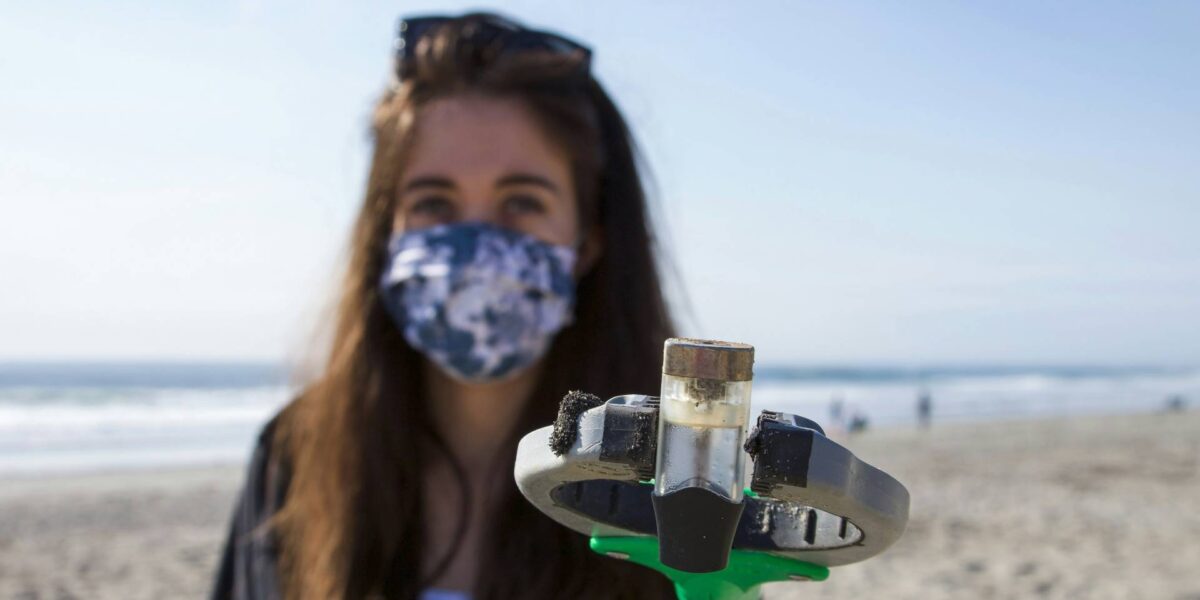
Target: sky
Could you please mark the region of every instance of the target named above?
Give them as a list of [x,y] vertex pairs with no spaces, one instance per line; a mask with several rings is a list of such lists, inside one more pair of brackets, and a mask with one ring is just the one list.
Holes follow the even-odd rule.
[[1200,364],[1200,44],[1200,5],[1188,2],[853,2],[514,2],[496,5],[454,2],[13,2],[0,3],[0,360],[285,360],[306,353],[323,321],[363,186],[368,154],[367,115],[388,78],[396,17],[488,8],[584,41],[595,50],[595,71],[629,119],[651,171],[657,228],[674,273],[672,295],[683,334],[754,343],[759,362],[827,364]]

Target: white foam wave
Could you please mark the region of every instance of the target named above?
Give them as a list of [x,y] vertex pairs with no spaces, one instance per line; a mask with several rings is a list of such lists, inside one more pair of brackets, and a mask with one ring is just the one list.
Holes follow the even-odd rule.
[[[262,387],[219,389],[79,390],[80,402],[59,398],[41,403],[29,401],[32,395],[26,390],[6,390],[0,397],[0,473],[30,474],[94,468],[220,463],[243,461],[256,432],[291,396],[287,387]],[[69,390],[54,390],[55,396],[70,397]]]
[[[286,387],[273,385],[229,388],[0,387],[0,474],[31,474],[111,468],[243,463],[259,429],[295,392]],[[1031,374],[960,376],[932,379],[924,385],[933,396],[934,420],[974,420],[1162,410],[1168,396],[1180,395],[1200,404],[1200,372],[1064,377]],[[837,429],[830,413],[831,398],[841,398],[845,415],[862,414],[874,425],[901,425],[915,423],[915,401],[921,385],[911,380],[763,380],[754,383],[754,408],[797,413]]]

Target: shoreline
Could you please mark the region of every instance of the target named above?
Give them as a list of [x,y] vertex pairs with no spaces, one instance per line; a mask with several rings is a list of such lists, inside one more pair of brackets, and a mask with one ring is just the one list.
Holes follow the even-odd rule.
[[[248,445],[243,457],[236,459],[221,459],[179,463],[175,462],[163,464],[139,463],[90,467],[59,467],[47,471],[25,470],[0,470],[0,483],[20,485],[24,483],[59,480],[93,479],[100,480],[111,477],[146,477],[152,479],[158,474],[172,476],[185,473],[234,470],[239,471],[246,467],[253,449]],[[1113,411],[1066,414],[1000,414],[984,418],[957,415],[939,418],[934,414],[932,429],[949,431],[983,425],[1018,426],[1023,424],[1065,422],[1186,414],[1197,409],[1172,412],[1161,409],[1154,410],[1134,409],[1126,411]],[[849,433],[843,428],[830,427],[818,419],[814,419],[824,427],[826,436],[841,443],[863,436],[885,435],[890,432],[922,432],[916,422],[897,422],[869,423],[866,432]],[[6,492],[0,487],[0,497]],[[756,412],[751,419],[752,428]]]
[[241,476],[251,456],[248,451],[245,460],[240,462],[215,462],[181,465],[143,465],[107,467],[98,469],[58,470],[47,472],[20,471],[10,472],[0,472],[0,484],[5,484],[0,490],[0,498],[12,493],[17,493],[22,486],[35,486],[77,488],[89,482],[101,486],[126,478],[137,485],[171,485],[163,480],[171,480],[209,477],[219,479],[229,476],[231,471]]

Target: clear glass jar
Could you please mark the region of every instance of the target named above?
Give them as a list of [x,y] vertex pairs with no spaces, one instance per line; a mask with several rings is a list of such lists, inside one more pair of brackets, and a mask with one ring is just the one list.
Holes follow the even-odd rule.
[[655,493],[661,496],[689,487],[700,487],[718,494],[732,502],[740,502],[743,496],[745,463],[743,449],[750,413],[751,380],[735,381],[680,376],[663,373],[660,400],[659,440],[657,454]]

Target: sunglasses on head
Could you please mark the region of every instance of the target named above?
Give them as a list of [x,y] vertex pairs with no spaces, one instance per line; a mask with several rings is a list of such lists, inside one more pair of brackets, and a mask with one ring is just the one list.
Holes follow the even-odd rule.
[[[591,51],[588,47],[562,36],[550,32],[528,29],[501,17],[493,15],[471,15],[462,36],[471,43],[482,60],[490,62],[509,55],[530,52],[569,56],[574,55],[582,58],[580,69],[584,74],[590,70]],[[440,16],[404,18],[399,23],[395,46],[396,74],[400,81],[404,81],[412,76],[415,66],[415,50],[422,39],[436,34],[441,26],[451,22],[464,20],[460,17]]]

